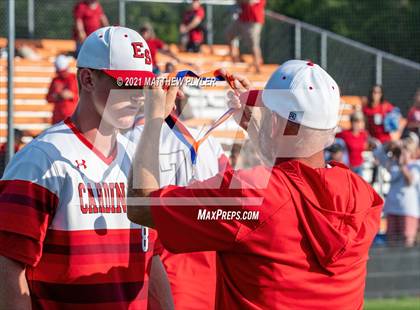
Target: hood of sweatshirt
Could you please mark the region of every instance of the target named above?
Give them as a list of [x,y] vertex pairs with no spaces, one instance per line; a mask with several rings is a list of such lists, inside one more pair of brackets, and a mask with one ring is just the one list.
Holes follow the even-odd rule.
[[379,228],[380,218],[384,200],[362,178],[340,163],[332,162],[329,168],[323,168],[315,169],[295,160],[282,163],[278,166],[283,173],[295,204],[299,220],[305,234],[320,265],[330,273],[335,274],[353,266],[359,262],[366,260],[369,248]]

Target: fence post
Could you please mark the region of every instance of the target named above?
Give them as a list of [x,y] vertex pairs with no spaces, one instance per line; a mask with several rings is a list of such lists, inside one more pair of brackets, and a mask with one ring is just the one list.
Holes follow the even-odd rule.
[[14,155],[14,135],[13,112],[14,90],[14,65],[15,33],[15,0],[9,0],[8,3],[8,65],[7,88],[7,144],[6,165]]
[[35,23],[34,18],[35,13],[34,10],[34,0],[28,0],[28,34],[30,39],[34,38]]
[[328,37],[326,32],[322,32],[321,35],[321,67],[325,70],[327,70],[328,57],[327,48],[327,41]]
[[124,0],[119,0],[119,25],[121,26],[125,26],[126,24],[126,1]]
[[295,59],[301,59],[301,25],[300,23],[296,23],[295,26],[295,48],[294,55]]
[[207,44],[211,46],[212,46],[214,41],[213,32],[213,6],[210,4],[206,4],[207,11],[206,15],[207,15],[206,21],[207,35]]
[[381,85],[382,85],[382,70],[383,72],[382,60],[383,58],[381,53],[377,53],[376,56],[376,84]]

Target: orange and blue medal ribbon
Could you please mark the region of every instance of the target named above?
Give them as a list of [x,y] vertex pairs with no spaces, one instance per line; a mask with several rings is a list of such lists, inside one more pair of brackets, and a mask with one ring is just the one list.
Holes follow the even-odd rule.
[[[175,114],[172,114],[167,117],[165,121],[172,130],[179,140],[187,146],[190,151],[191,157],[191,161],[194,167],[196,166],[198,150],[200,146],[210,135],[212,131],[213,131],[224,122],[228,120],[233,114],[235,110],[231,108],[215,121],[205,133],[202,137],[197,140],[193,137],[189,131],[184,125],[178,118]],[[216,70],[199,75],[189,70],[185,70],[177,73],[171,74],[168,77],[169,80],[174,78],[179,81],[183,79],[188,77],[193,78],[200,79],[204,81],[209,79],[217,81],[226,81],[232,89],[234,89],[233,78],[228,74],[226,78],[220,74],[220,70]]]

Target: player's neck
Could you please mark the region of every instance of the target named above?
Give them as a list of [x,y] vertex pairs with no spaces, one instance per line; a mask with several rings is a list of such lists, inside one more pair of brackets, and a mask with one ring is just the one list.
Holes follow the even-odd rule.
[[292,158],[287,160],[294,160],[299,161],[313,168],[325,168],[326,166],[326,164],[323,151],[321,151],[309,157],[305,158]]
[[316,153],[309,157],[305,158],[300,158],[296,160],[300,161],[313,168],[325,168],[326,166],[325,158],[324,156],[324,152],[322,151],[317,153]]
[[295,160],[303,163],[313,168],[324,168],[326,167],[326,163],[324,157],[324,152],[322,151],[306,158],[278,158],[275,160],[275,164],[277,165],[288,161]]
[[116,140],[117,129],[106,122],[96,110],[92,102],[86,102],[81,97],[77,108],[72,117],[73,122],[77,128],[86,139],[98,150],[107,158],[113,151],[115,146]]

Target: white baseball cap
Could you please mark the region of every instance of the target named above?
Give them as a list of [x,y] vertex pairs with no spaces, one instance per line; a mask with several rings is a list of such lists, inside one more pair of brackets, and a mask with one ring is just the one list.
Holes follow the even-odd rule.
[[262,99],[264,106],[281,116],[281,117],[310,128],[326,130],[335,128],[339,123],[340,94],[338,85],[330,75],[319,66],[309,61],[297,60],[289,60],[281,65],[272,75],[266,85],[262,93]]
[[70,61],[69,57],[68,57],[64,55],[60,55],[55,59],[55,63],[54,64],[57,71],[63,71],[68,69],[69,67]]
[[123,27],[112,26],[100,28],[88,36],[88,37],[83,43],[77,59],[77,68],[88,68],[100,70],[115,79],[138,78],[138,85],[143,85],[146,78],[152,78],[155,76],[152,71],[153,65],[149,48],[142,36],[135,31],[131,29]]

